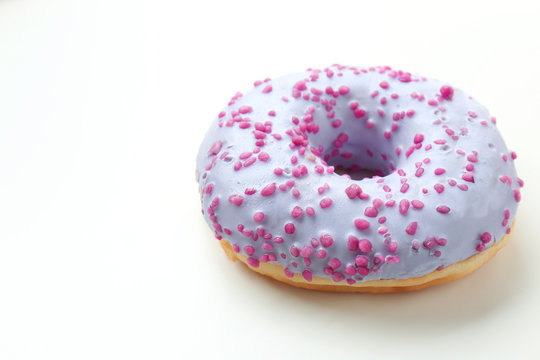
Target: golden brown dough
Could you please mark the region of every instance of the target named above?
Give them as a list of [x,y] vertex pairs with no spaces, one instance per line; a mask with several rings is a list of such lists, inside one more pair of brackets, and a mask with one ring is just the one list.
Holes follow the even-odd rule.
[[238,260],[245,264],[248,268],[263,275],[270,277],[293,286],[307,289],[332,292],[354,292],[377,293],[405,292],[423,289],[431,286],[441,284],[464,277],[477,269],[489,260],[502,248],[507,244],[511,237],[511,233],[504,236],[501,240],[485,250],[464,260],[446,267],[441,270],[436,270],[428,274],[421,277],[397,280],[392,279],[361,282],[350,285],[344,282],[337,283],[330,279],[314,276],[311,282],[307,282],[301,275],[296,273],[291,279],[285,276],[282,266],[271,263],[265,263],[261,262],[258,268],[251,267],[246,260],[246,256],[241,254],[235,253],[230,245],[224,240],[220,241],[222,247],[228,256],[234,261]]

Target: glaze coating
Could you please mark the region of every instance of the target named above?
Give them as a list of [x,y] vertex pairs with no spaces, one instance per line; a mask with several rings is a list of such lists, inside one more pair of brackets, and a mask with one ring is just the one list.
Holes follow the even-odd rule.
[[[235,252],[245,255],[250,266],[257,268],[262,261],[280,265],[288,278],[298,272],[308,283],[314,275],[352,284],[364,281],[418,277],[468,258],[490,247],[508,233],[516,212],[523,181],[517,177],[514,165],[516,154],[508,150],[496,127],[496,121],[486,109],[462,91],[446,83],[385,67],[362,68],[335,65],[321,70],[312,69],[272,80],[256,81],[253,89],[243,94],[237,93],[211,125],[199,149],[196,172],[204,216],[217,238],[230,244]],[[375,175],[359,179],[348,176],[366,168]]]

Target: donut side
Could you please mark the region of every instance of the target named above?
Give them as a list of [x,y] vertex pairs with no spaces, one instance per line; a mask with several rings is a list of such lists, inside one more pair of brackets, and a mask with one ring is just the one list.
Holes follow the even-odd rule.
[[[281,266],[271,263],[260,263],[257,268],[250,266],[245,255],[237,253],[232,249],[231,245],[224,240],[220,240],[220,244],[229,258],[235,262],[238,260],[243,263],[251,270],[279,281],[297,287],[312,290],[331,292],[388,293],[416,291],[462,278],[470,274],[487,262],[510,241],[512,232],[504,236],[496,243],[484,251],[476,254],[466,259],[446,267],[440,270],[436,270],[424,276],[399,280],[393,279],[374,280],[365,282],[359,282],[354,284],[338,283],[326,278],[314,276],[311,282],[306,281],[301,274],[296,273],[289,277],[286,276]],[[513,222],[511,229],[515,226]]]

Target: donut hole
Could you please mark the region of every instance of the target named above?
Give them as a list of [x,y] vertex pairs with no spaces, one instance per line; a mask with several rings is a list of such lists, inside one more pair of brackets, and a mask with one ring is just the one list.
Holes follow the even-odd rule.
[[386,154],[385,150],[376,145],[369,146],[370,142],[366,141],[357,143],[352,143],[339,149],[333,148],[329,149],[323,156],[328,165],[334,167],[335,173],[341,176],[346,176],[353,180],[361,180],[367,178],[380,177],[384,177],[390,174],[395,163],[392,163],[393,159]]
[[373,170],[369,169],[363,169],[359,167],[352,167],[346,168],[341,165],[340,165],[336,167],[335,168],[335,173],[341,176],[345,176],[353,180],[361,180],[367,178],[372,178],[377,175],[376,174]]

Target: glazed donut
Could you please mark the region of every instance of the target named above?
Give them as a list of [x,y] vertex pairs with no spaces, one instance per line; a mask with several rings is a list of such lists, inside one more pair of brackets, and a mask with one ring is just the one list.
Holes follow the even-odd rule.
[[442,82],[386,67],[361,68],[333,65],[322,70],[313,69],[280,78],[255,82],[253,89],[244,94],[237,93],[211,125],[199,149],[196,172],[204,217],[229,256],[242,261],[251,269],[295,286],[329,291],[391,292],[419,289],[467,275],[489,259],[508,241],[523,185],[514,168],[515,153],[508,150],[487,110],[462,91]]

